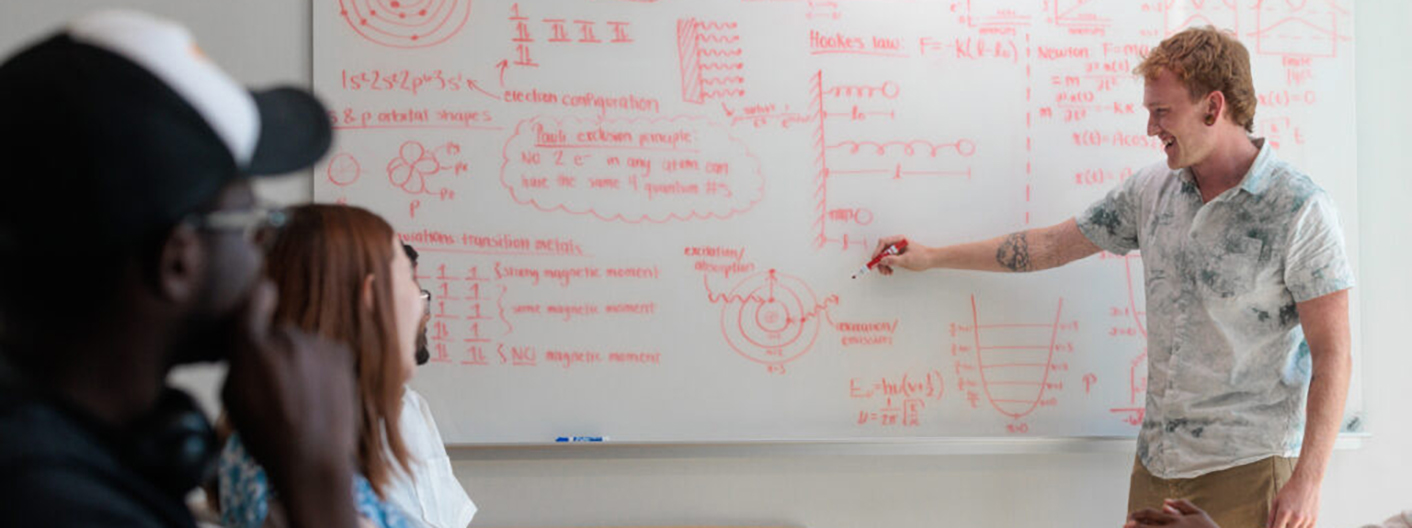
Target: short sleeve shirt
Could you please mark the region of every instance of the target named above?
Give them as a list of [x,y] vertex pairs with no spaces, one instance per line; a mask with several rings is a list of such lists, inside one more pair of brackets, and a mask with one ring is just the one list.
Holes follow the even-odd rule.
[[1273,456],[1297,456],[1302,442],[1305,404],[1312,365],[1295,304],[1352,287],[1354,281],[1335,209],[1328,195],[1305,175],[1278,159],[1266,141],[1256,138],[1257,158],[1239,185],[1204,203],[1190,169],[1170,170],[1164,162],[1142,169],[1076,218],[1080,231],[1100,248],[1118,254],[1140,249],[1144,265],[1149,369],[1145,415],[1138,439],[1138,456],[1151,473],[1162,478],[1189,478]]

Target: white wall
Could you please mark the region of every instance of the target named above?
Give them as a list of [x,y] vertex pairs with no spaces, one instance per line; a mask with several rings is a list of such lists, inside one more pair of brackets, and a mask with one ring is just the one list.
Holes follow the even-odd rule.
[[[251,86],[295,85],[307,88],[311,83],[311,3],[299,0],[239,0],[231,1],[197,0],[45,0],[39,1],[7,0],[0,4],[0,56],[7,57],[18,51],[22,45],[53,32],[68,19],[96,9],[119,7],[137,9],[181,21],[191,29],[202,49],[235,78]],[[307,201],[312,194],[309,179],[290,177],[283,181],[262,183],[260,187],[271,199],[283,202]]]
[[[813,528],[904,526],[1012,527],[1017,526],[1120,526],[1132,452],[1079,454],[963,456],[888,456],[523,460],[458,460],[455,470],[481,509],[475,526],[592,526],[612,524],[701,524],[805,526]],[[1412,399],[1412,356],[1404,344],[1412,314],[1412,278],[1404,271],[1412,256],[1407,229],[1412,226],[1412,149],[1401,142],[1412,136],[1403,127],[1411,124],[1412,44],[1405,25],[1412,20],[1412,3],[1405,0],[1356,0],[1359,208],[1362,245],[1360,287],[1365,408],[1372,437],[1362,449],[1336,452],[1324,485],[1321,526],[1346,527],[1381,519],[1412,504],[1412,414],[1406,410]],[[193,28],[204,49],[236,77],[253,84],[289,83],[307,86],[310,81],[310,4],[293,0],[130,0],[107,2],[65,0],[37,2],[9,1],[0,7],[0,53],[6,54],[74,14],[105,5],[133,6],[183,20]],[[275,201],[298,201],[310,197],[308,179],[297,179],[261,189]],[[220,375],[208,371],[183,375],[209,399]]]
[[1412,446],[1412,415],[1407,406],[1412,400],[1412,358],[1407,341],[1412,315],[1412,280],[1405,266],[1412,258],[1408,229],[1412,227],[1412,181],[1406,174],[1412,163],[1412,151],[1402,142],[1409,137],[1406,127],[1412,119],[1412,101],[1407,94],[1412,82],[1412,37],[1406,32],[1412,19],[1412,2],[1401,0],[1360,0],[1355,6],[1356,35],[1359,205],[1360,209],[1362,322],[1364,393],[1369,426],[1374,435],[1363,450],[1336,453],[1323,488],[1325,526],[1355,526],[1357,522],[1390,515],[1394,510],[1412,508],[1412,461],[1407,452]]

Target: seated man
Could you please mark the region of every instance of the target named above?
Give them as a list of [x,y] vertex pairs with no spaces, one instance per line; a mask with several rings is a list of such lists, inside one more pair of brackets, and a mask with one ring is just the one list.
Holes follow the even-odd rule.
[[[387,499],[416,522],[427,528],[465,528],[471,521],[477,508],[469,498],[454,474],[439,431],[425,399],[408,385],[403,394],[399,428],[411,459],[411,474],[395,473]],[[430,318],[431,294],[423,289],[424,309],[417,339],[417,365],[428,363],[430,356],[425,326]],[[416,275],[419,254],[409,245],[403,243],[403,248],[412,262],[414,279]]]
[[247,92],[212,64],[181,26],[135,12],[109,11],[87,16],[0,64],[0,176],[4,190],[0,192],[0,494],[6,526],[194,526],[183,497],[208,473],[217,447],[205,416],[188,396],[165,383],[175,365],[208,361],[228,361],[223,397],[230,416],[285,498],[292,526],[356,526],[351,494],[354,427],[352,363],[345,348],[301,332],[271,327],[274,287],[260,278],[262,238],[282,217],[255,207],[249,176],[286,173],[312,165],[329,147],[332,132],[323,107],[309,93],[294,89]]

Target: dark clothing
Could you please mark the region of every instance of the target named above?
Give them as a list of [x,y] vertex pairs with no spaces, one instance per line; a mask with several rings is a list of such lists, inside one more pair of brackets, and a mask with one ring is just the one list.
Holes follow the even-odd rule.
[[120,455],[122,437],[78,412],[51,401],[0,385],[0,503],[0,526],[80,527],[84,526],[121,527],[194,527],[195,523],[182,494],[162,491],[160,487],[134,470]]

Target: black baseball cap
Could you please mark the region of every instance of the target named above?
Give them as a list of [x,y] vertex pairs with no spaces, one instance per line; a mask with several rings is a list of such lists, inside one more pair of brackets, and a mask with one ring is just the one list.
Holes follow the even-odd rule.
[[327,152],[333,135],[325,108],[308,91],[289,87],[252,91],[236,83],[205,56],[185,28],[167,20],[132,11],[112,10],[93,13],[71,22],[65,29],[23,50],[0,65],[0,252],[41,248],[48,255],[64,254],[63,248],[95,244],[132,244],[159,228],[169,227],[213,200],[229,182],[253,176],[283,174],[310,166]]

